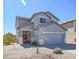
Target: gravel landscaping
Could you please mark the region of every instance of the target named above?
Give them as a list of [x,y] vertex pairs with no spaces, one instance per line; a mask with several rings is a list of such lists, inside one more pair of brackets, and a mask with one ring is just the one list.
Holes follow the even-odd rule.
[[17,44],[17,45],[14,46],[12,45],[2,47],[4,48],[3,55],[4,59],[76,59],[76,54],[74,54],[67,52],[63,52],[63,54],[55,54],[53,53],[53,49],[49,49],[44,47],[40,47],[39,50],[39,54],[36,53],[37,50],[36,47],[27,48],[23,48],[23,47]]

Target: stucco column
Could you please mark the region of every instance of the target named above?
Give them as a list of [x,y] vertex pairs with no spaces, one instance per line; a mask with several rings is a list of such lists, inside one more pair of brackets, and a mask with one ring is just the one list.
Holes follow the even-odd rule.
[[64,32],[64,39],[63,37],[64,42],[62,43],[66,43],[66,32]]
[[32,38],[30,38],[31,42],[32,43],[34,39],[34,32],[32,30],[31,35],[30,37]]
[[19,42],[19,30],[16,30],[16,38],[18,44]]
[[22,44],[23,44],[23,39],[22,35],[22,33],[23,35],[22,30],[20,30],[19,37],[19,43]]

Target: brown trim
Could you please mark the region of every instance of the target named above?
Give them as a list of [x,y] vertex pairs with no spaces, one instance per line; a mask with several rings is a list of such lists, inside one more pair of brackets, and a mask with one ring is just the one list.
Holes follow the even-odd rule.
[[48,11],[45,13],[47,13],[54,17],[59,21],[61,19],[57,19],[59,18],[57,17],[53,14]]
[[29,18],[20,16],[16,16],[16,20],[25,20],[29,21],[31,19]]
[[[49,12],[38,12],[38,13],[34,13],[31,18],[23,17],[22,16],[16,16],[16,20],[32,20],[34,16],[38,14],[43,14],[49,17],[49,18],[51,18],[51,16],[56,18],[57,20],[60,20],[55,16],[52,13]],[[49,15],[49,14],[51,14]],[[50,16],[50,15],[52,15]]]
[[[34,13],[31,18],[23,17],[22,16],[16,16],[16,20],[26,20],[27,21],[28,20],[28,21],[31,21],[34,18],[35,15],[37,15],[37,14],[43,14],[49,17],[49,18],[51,18],[51,16],[54,17],[58,20],[60,20],[55,16],[49,12],[39,12],[39,13]],[[18,27],[16,27],[18,29],[18,28],[28,25],[27,23],[26,25],[20,25]],[[17,21],[16,21],[16,26],[17,26]],[[50,15],[52,15],[50,16]]]
[[50,19],[51,17],[49,15],[44,12],[40,12],[38,13],[34,13],[31,18],[30,20],[32,20],[33,19],[35,15],[39,14],[43,14],[49,17]]
[[[39,12],[39,13],[34,13],[30,20],[32,20],[34,16],[38,14],[41,14],[41,13],[44,14],[50,18],[51,18],[51,16],[56,18],[59,21],[59,19],[51,13],[49,12]],[[51,15],[51,16],[50,16]]]
[[76,21],[76,19],[72,20],[71,20],[61,24],[62,25],[69,23]]
[[55,23],[62,28],[67,31],[68,30],[61,25],[56,22]]

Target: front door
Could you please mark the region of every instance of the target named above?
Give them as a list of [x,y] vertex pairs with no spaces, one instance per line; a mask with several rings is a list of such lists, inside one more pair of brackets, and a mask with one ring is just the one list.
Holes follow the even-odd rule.
[[27,34],[23,34],[23,42],[24,44],[28,43],[28,35]]

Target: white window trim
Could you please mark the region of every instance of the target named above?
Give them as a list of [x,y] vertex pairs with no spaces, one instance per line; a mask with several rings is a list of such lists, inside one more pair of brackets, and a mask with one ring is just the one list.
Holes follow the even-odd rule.
[[43,18],[47,19],[47,17],[41,16],[39,16],[39,18]]

